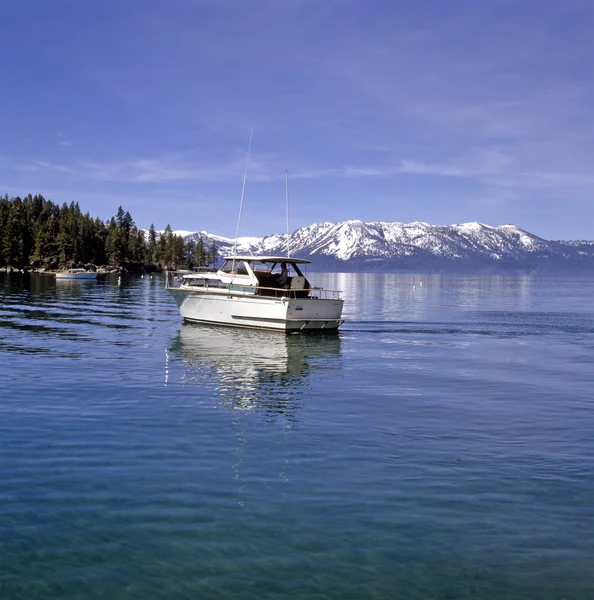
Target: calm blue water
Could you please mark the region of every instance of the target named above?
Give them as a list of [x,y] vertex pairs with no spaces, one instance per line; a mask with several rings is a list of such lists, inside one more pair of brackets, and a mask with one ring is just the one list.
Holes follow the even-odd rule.
[[311,276],[315,283],[345,290],[347,322],[338,337],[290,336],[183,324],[159,277],[72,283],[41,276],[1,275],[0,316],[0,599],[240,598],[375,599],[593,599],[594,587],[594,278],[478,277],[337,274]]

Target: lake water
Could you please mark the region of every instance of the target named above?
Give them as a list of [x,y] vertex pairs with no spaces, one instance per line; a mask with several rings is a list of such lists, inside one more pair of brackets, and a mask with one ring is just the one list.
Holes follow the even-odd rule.
[[263,599],[593,599],[594,590],[594,278],[404,275],[312,274],[313,282],[344,291],[346,322],[338,336],[303,336],[184,325],[161,277],[72,282],[12,274],[0,278],[0,599]]

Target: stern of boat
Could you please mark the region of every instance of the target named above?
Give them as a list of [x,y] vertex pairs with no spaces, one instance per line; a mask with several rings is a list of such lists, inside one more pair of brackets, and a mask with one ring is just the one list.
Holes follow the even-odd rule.
[[286,301],[287,306],[286,321],[286,331],[290,332],[301,331],[326,331],[337,330],[344,320],[342,318],[343,300],[338,298],[327,298],[311,297],[313,298],[293,299]]

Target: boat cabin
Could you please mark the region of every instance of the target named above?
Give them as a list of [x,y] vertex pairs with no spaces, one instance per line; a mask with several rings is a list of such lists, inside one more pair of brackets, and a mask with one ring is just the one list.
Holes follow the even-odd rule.
[[232,285],[251,286],[255,288],[258,295],[271,296],[276,296],[290,291],[292,296],[305,298],[309,295],[310,286],[309,282],[300,269],[298,265],[311,264],[309,260],[284,257],[227,256],[224,264],[218,273],[222,281]]

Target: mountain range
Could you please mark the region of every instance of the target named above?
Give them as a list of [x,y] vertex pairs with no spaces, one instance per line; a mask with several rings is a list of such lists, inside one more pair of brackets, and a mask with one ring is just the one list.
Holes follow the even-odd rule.
[[[237,241],[237,254],[249,255],[287,256],[287,248],[292,256],[312,259],[312,270],[345,271],[376,270],[401,271],[484,271],[493,272],[515,270],[525,271],[570,269],[571,270],[594,269],[594,241],[557,241],[545,240],[514,225],[491,226],[475,222],[445,226],[436,226],[421,222],[406,223],[392,222],[366,222],[350,220],[337,223],[317,223],[298,229],[290,234],[274,234],[262,238],[240,237]],[[202,238],[206,245],[215,242],[222,257],[233,252],[234,240],[204,232],[175,231],[187,240]]]

